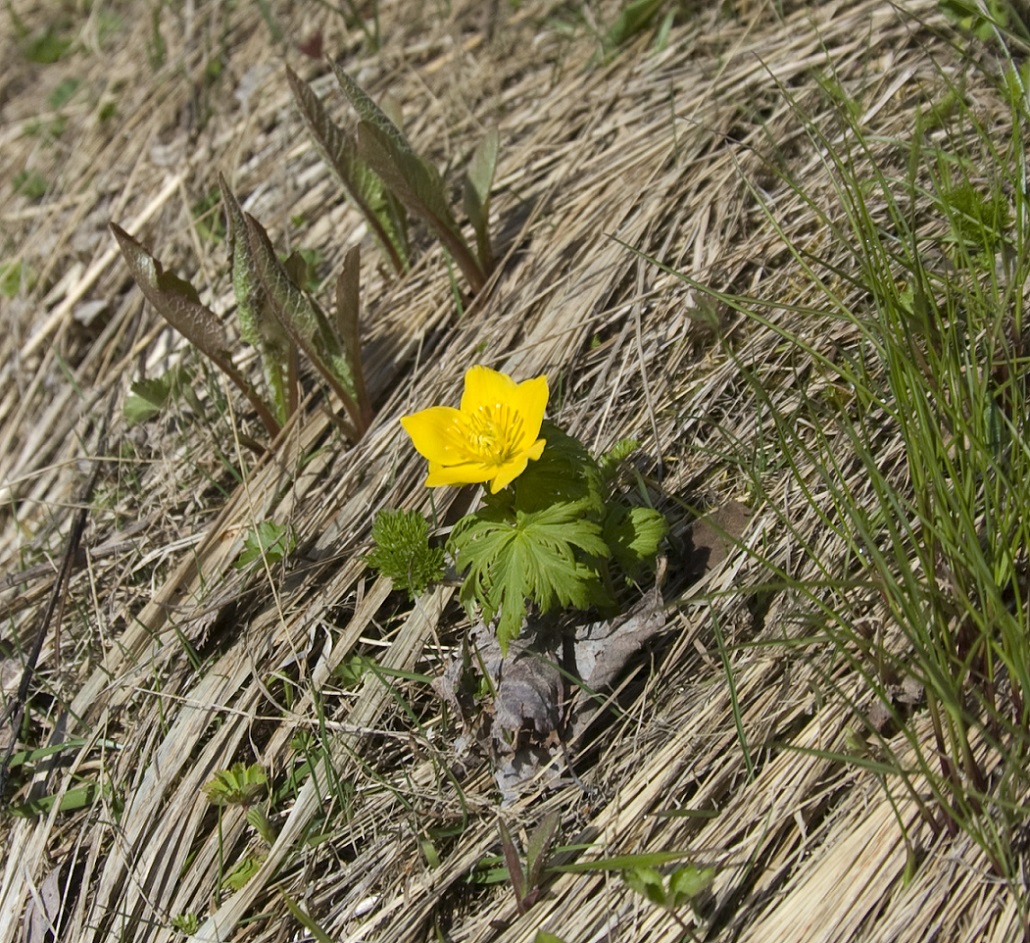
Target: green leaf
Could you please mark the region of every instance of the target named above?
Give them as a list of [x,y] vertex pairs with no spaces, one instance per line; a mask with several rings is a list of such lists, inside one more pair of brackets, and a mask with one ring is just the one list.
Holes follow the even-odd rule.
[[437,170],[417,156],[403,133],[347,73],[333,63],[333,69],[342,88],[361,119],[357,134],[358,155],[372,168],[390,190],[409,211],[423,218],[455,260],[474,291],[479,291],[486,282],[485,271],[470,250],[447,202],[442,181]]
[[629,507],[619,504],[612,504],[604,523],[603,535],[614,559],[623,572],[631,579],[637,579],[643,570],[654,561],[660,543],[668,531],[668,524],[664,515],[654,509],[643,507]]
[[669,906],[675,908],[692,901],[710,887],[714,880],[716,873],[714,868],[701,868],[691,865],[687,865],[676,870],[670,875],[668,888]]
[[259,561],[264,560],[273,565],[281,561],[295,548],[296,542],[290,528],[272,521],[264,521],[248,532],[244,542],[244,548],[234,565],[236,569],[244,569]]
[[263,857],[253,853],[247,853],[222,880],[222,887],[229,890],[238,891],[248,883],[259,870],[263,861]]
[[498,819],[498,827],[500,834],[503,855],[507,868],[509,879],[515,894],[517,910],[521,913],[526,913],[525,900],[531,888],[527,880],[517,848],[503,819]]
[[526,851],[526,859],[527,881],[530,888],[538,887],[561,819],[561,813],[554,811],[544,817],[528,836]]
[[654,903],[660,906],[666,906],[668,902],[663,876],[655,869],[647,866],[639,866],[623,871],[623,878],[626,884],[632,889]]
[[274,402],[278,421],[283,424],[294,409],[296,393],[288,379],[294,347],[273,312],[271,304],[261,286],[260,278],[247,233],[246,219],[242,209],[223,176],[219,175],[219,184],[227,216],[233,289],[237,304],[237,314],[243,339],[259,350],[266,381]]
[[357,402],[367,425],[372,422],[373,412],[364,377],[364,365],[360,337],[360,248],[356,245],[348,251],[336,285],[336,300],[335,321],[336,329],[352,372]]
[[564,943],[566,942],[559,937],[546,931],[538,930],[533,943]]
[[27,292],[35,285],[36,277],[31,268],[21,259],[0,263],[0,294],[11,299],[22,291],[23,285]]
[[202,788],[209,801],[215,805],[249,805],[265,794],[267,787],[267,775],[260,763],[249,764],[237,763],[230,768],[217,770],[212,778]]
[[351,104],[357,112],[362,122],[379,130],[391,141],[395,152],[405,153],[414,156],[414,152],[402,131],[360,86],[341,68],[333,61],[331,65],[338,82]]
[[408,149],[398,147],[394,138],[378,126],[363,121],[358,125],[357,140],[358,152],[383,180],[390,190],[409,211],[421,217],[432,229],[437,237],[455,259],[474,291],[480,290],[485,282],[485,274],[468,247],[446,199],[443,182],[437,170]]
[[415,510],[400,510],[382,509],[377,514],[372,527],[373,550],[364,558],[368,564],[392,580],[397,588],[405,590],[413,600],[431,585],[441,580],[444,572],[445,555],[443,548],[430,546],[427,520]]
[[124,405],[123,410],[124,415],[130,426],[138,425],[150,419],[159,414],[167,402],[171,391],[171,385],[166,377],[135,381],[131,386],[131,392]]
[[222,325],[215,315],[201,303],[196,289],[187,281],[167,272],[149,251],[116,224],[111,223],[111,229],[134,278],[146,298],[161,315],[180,333],[203,353],[218,364],[227,360],[228,341]]
[[81,80],[73,77],[66,77],[60,81],[48,97],[48,103],[51,109],[55,111],[59,110],[73,98],[81,85]]
[[270,302],[273,312],[289,338],[309,359],[326,380],[344,405],[358,434],[363,430],[352,373],[341,343],[322,314],[291,280],[276,254],[269,238],[261,224],[251,214],[245,214],[247,238],[263,292]]
[[489,221],[490,193],[495,173],[499,143],[499,135],[495,127],[489,131],[474,153],[466,173],[464,191],[464,208],[476,235],[478,258],[484,272],[489,273],[493,267],[493,256],[489,233]]
[[497,633],[503,654],[511,640],[518,636],[530,599],[545,613],[560,606],[584,609],[606,601],[596,563],[609,555],[598,522],[584,516],[582,502],[558,503],[534,512],[515,511],[514,520],[504,508],[488,506],[458,522],[450,536],[458,571],[466,574],[459,595],[468,609],[478,606],[488,621],[499,615]]
[[39,172],[23,170],[15,174],[12,181],[12,187],[15,192],[35,202],[40,201],[45,195],[50,185]]
[[287,66],[287,77],[297,105],[307,128],[322,158],[334,173],[372,229],[374,235],[388,256],[392,267],[400,274],[407,268],[409,254],[405,218],[402,210],[389,196],[381,179],[358,154],[354,136],[341,128],[332,121],[315,92]]
[[332,673],[333,678],[337,680],[344,688],[353,688],[357,686],[368,672],[376,668],[377,662],[369,656],[355,654],[342,662]]
[[218,367],[248,398],[271,436],[279,434],[280,426],[256,391],[239,373],[232,364],[228,351],[228,340],[221,323],[209,309],[200,303],[199,295],[190,283],[164,270],[156,258],[142,245],[112,221],[110,228],[135,280],[145,297],[166,321]]
[[620,14],[609,29],[605,37],[605,46],[609,49],[613,49],[627,42],[648,26],[651,21],[664,4],[666,0],[634,0],[624,6]]
[[46,65],[55,63],[60,60],[72,45],[72,40],[58,33],[53,27],[48,27],[45,31],[38,34],[24,43],[23,50],[25,57],[33,63]]

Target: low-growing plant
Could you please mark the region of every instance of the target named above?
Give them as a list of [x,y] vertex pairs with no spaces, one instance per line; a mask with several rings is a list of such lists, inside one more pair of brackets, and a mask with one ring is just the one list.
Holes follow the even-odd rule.
[[[468,369],[460,409],[437,405],[400,419],[418,451],[430,462],[426,486],[488,484],[483,506],[456,522],[446,546],[462,579],[460,597],[472,616],[477,612],[487,622],[497,619],[497,636],[503,653],[519,634],[531,604],[542,614],[565,608],[585,610],[595,607],[612,615],[619,609],[619,579],[631,581],[641,576],[653,562],[668,526],[663,515],[653,508],[631,504],[610,489],[612,460],[605,461],[606,473],[580,442],[543,418],[550,392],[545,376],[517,383],[506,375],[481,365]],[[403,569],[418,571],[418,555],[430,552],[425,538],[388,544],[377,541],[377,559],[401,558]],[[624,457],[626,443],[617,447]]]

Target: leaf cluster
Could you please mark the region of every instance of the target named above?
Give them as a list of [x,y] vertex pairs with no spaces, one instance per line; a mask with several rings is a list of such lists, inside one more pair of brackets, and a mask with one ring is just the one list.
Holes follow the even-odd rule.
[[372,529],[373,550],[364,558],[369,565],[392,580],[395,586],[406,591],[412,601],[431,585],[441,580],[444,572],[445,553],[443,548],[430,546],[427,520],[417,511],[383,509],[377,513]]
[[367,222],[394,270],[401,274],[410,264],[411,249],[408,234],[408,212],[422,219],[458,265],[474,292],[481,290],[494,265],[488,226],[490,194],[497,160],[498,138],[496,130],[489,131],[471,158],[463,183],[463,208],[475,233],[476,249],[470,247],[449,204],[443,178],[436,168],[416,153],[399,127],[399,118],[389,116],[342,68],[331,62],[338,83],[360,119],[354,130],[344,129],[333,121],[316,93],[289,68],[286,73],[296,103],[310,135],[323,158]]
[[655,867],[639,866],[623,871],[623,879],[629,887],[655,904],[669,910],[674,910],[686,904],[694,904],[699,896],[711,886],[717,872],[712,868],[701,868],[691,865],[687,865],[674,870],[666,879]]
[[[220,369],[249,400],[272,439],[299,405],[299,352],[303,352],[346,408],[348,418],[347,433],[357,439],[371,423],[372,413],[364,382],[359,339],[359,249],[349,251],[336,284],[335,318],[331,321],[303,287],[308,281],[308,265],[298,252],[281,262],[265,229],[252,215],[245,213],[224,179],[220,179],[221,195],[227,213],[231,270],[241,337],[259,350],[268,394],[267,398],[236,369],[232,359],[232,344],[220,319],[201,300],[193,284],[165,270],[155,255],[113,222],[110,227],[134,278],[148,301],[165,320]],[[157,409],[167,397],[158,389],[140,387],[132,392]],[[132,406],[134,420],[139,421],[152,411],[135,399]]]
[[628,506],[616,497],[606,497],[600,467],[583,446],[552,424],[544,423],[541,433],[548,443],[543,453],[510,487],[486,498],[483,508],[457,522],[449,543],[458,571],[465,576],[459,596],[470,612],[478,608],[484,620],[498,619],[497,634],[503,653],[518,635],[531,603],[543,614],[561,608],[613,610],[617,603],[612,567],[628,578],[635,578],[653,561],[667,528],[663,515],[650,508]]

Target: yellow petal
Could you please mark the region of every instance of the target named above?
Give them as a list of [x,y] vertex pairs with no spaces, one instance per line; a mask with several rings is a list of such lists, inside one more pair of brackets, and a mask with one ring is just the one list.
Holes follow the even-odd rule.
[[490,484],[490,493],[495,494],[513,481],[526,469],[528,462],[528,455],[522,454],[504,465],[491,470],[496,473]]
[[[519,383],[509,402],[514,410],[521,416],[523,423],[521,441],[517,444],[520,449],[533,446],[539,433],[549,395],[549,391],[546,376],[542,376]],[[540,453],[536,453],[532,458],[538,458]]]
[[482,407],[492,408],[503,403],[513,405],[513,400],[517,387],[515,383],[509,376],[481,365],[470,367],[465,376],[465,385],[460,408],[463,413],[474,412]]
[[496,473],[496,467],[488,466],[478,462],[468,462],[452,465],[443,465],[431,462],[425,485],[431,487],[450,485],[477,484],[488,480]]
[[411,438],[416,450],[431,462],[446,464],[457,464],[469,460],[464,437],[461,432],[459,411],[451,407],[438,406],[428,408],[417,413],[401,417],[400,422]]

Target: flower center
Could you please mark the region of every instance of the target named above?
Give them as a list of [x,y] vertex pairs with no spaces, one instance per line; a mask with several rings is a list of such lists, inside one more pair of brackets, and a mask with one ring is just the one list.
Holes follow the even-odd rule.
[[465,437],[470,450],[485,464],[503,464],[510,460],[517,451],[523,437],[524,425],[522,416],[515,410],[506,404],[480,405],[475,411],[463,415]]

